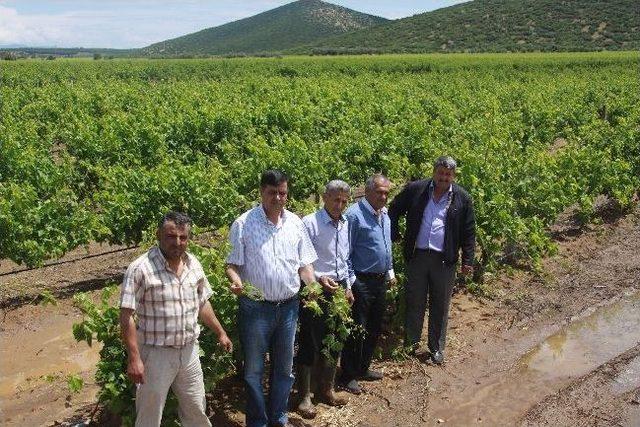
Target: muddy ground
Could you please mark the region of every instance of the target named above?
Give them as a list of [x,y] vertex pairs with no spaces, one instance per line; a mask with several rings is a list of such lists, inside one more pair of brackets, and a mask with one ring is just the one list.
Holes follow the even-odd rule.
[[[550,230],[558,245],[558,254],[545,259],[539,272],[510,269],[488,280],[485,286],[488,296],[476,296],[460,291],[454,296],[445,364],[440,367],[427,363],[424,353],[399,362],[388,358],[375,362],[375,368],[385,372],[383,381],[364,384],[365,392],[340,409],[321,406],[318,418],[308,421],[291,414],[294,425],[378,426],[451,425],[608,425],[640,426],[640,298],[636,292],[640,285],[640,208],[623,217],[605,213],[602,225],[578,226],[568,213]],[[137,249],[94,247],[70,254],[62,264],[21,272],[16,265],[0,264],[0,290],[0,425],[34,425],[73,424],[93,417],[96,388],[92,377],[98,350],[72,340],[71,324],[81,318],[68,297],[79,289],[95,293],[107,282],[119,279],[128,262],[136,257]],[[243,425],[241,384],[232,377],[211,398],[213,425]],[[66,383],[69,375],[79,375],[87,382],[81,393],[71,393]],[[43,305],[41,294],[46,289],[57,298],[57,305]],[[106,250],[107,255],[90,256]]]

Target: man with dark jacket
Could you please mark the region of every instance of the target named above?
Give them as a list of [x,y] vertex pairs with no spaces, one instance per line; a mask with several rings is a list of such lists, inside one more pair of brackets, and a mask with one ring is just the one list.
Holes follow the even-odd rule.
[[456,164],[455,160],[448,156],[442,156],[435,160],[432,179],[422,180],[409,183],[394,199],[390,205],[389,212],[392,240],[396,241],[401,238],[398,228],[399,218],[406,215],[406,230],[404,238],[403,251],[407,269],[405,331],[407,345],[415,349],[420,340],[425,313],[428,303],[428,347],[433,362],[440,365],[443,361],[449,308],[460,249],[462,253],[462,273],[466,275],[473,272],[473,266],[475,243],[475,221],[471,197],[463,188],[454,183]]

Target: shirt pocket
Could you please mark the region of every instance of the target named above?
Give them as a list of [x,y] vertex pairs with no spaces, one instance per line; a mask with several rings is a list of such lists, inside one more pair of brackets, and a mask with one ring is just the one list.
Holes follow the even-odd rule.
[[283,246],[282,253],[284,257],[288,264],[293,265],[297,265],[300,261],[299,248],[301,237],[297,234],[289,233],[283,237],[281,242]]
[[145,301],[149,302],[153,302],[166,301],[169,296],[170,298],[170,285],[166,285],[160,280],[155,279],[151,279],[146,281],[145,288],[144,297]]

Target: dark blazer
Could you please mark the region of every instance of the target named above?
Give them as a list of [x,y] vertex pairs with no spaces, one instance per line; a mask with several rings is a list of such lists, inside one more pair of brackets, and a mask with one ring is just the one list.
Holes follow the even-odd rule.
[[[444,259],[447,264],[457,264],[460,248],[462,251],[462,264],[467,265],[473,265],[475,246],[475,220],[472,201],[470,195],[461,187],[453,182],[452,187],[453,194],[451,204],[447,212],[445,223],[444,250]],[[388,213],[391,221],[391,237],[393,241],[398,241],[401,237],[398,228],[398,220],[406,214],[406,230],[404,238],[403,253],[406,260],[412,259],[415,251],[415,244],[422,222],[423,214],[428,202],[431,179],[412,182],[406,185],[402,191],[391,202]]]

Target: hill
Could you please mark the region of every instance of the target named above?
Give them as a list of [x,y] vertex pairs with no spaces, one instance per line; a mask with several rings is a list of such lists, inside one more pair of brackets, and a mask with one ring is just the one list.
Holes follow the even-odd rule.
[[153,44],[141,50],[142,55],[155,56],[204,55],[251,54],[282,51],[297,46],[311,43],[321,39],[377,25],[389,21],[384,18],[369,15],[318,0],[300,0],[254,16],[173,39]]
[[640,49],[640,14],[637,0],[476,0],[390,22],[384,25],[322,40],[304,48],[291,50],[291,53],[314,53],[318,54],[376,52],[473,52],[635,50]]

